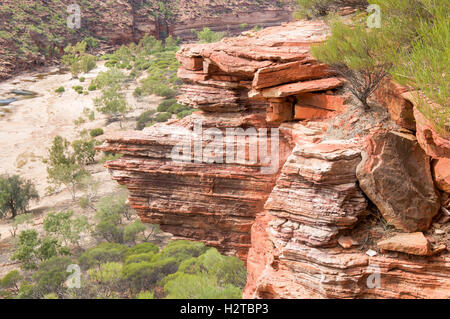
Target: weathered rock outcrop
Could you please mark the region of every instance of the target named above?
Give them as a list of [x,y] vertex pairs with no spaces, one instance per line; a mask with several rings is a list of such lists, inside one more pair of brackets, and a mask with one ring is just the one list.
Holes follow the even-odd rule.
[[[140,132],[129,132],[107,137],[101,150],[124,154],[121,159],[107,163],[114,178],[130,190],[130,202],[144,221],[162,224],[161,229],[174,233],[177,237],[203,241],[226,253],[235,255],[247,261],[248,279],[244,295],[249,298],[450,298],[450,258],[448,252],[441,249],[433,256],[413,256],[403,252],[380,251],[376,245],[378,239],[387,239],[385,232],[376,238],[372,223],[380,222],[372,216],[376,210],[360,188],[356,171],[361,161],[368,167],[367,180],[376,180],[372,187],[378,193],[397,187],[415,198],[398,198],[399,204],[388,193],[385,199],[393,208],[392,216],[404,213],[403,224],[426,229],[439,207],[432,183],[429,160],[414,139],[395,133],[386,133],[374,146],[384,145],[380,157],[389,168],[382,177],[377,175],[377,167],[366,163],[376,163],[366,152],[364,135],[355,134],[353,139],[339,139],[329,134],[332,116],[349,111],[344,81],[336,77],[331,70],[314,59],[309,52],[310,45],[325,39],[328,28],[320,21],[303,21],[209,44],[185,45],[177,55],[182,65],[178,73],[184,82],[179,102],[198,108],[198,112],[185,119],[157,125]],[[259,158],[251,163],[245,161],[213,162],[224,155],[218,146],[228,139],[209,138],[198,143],[199,133],[220,136],[229,128],[252,129],[254,137],[258,128],[280,133],[280,164],[268,174],[261,174],[266,163]],[[171,156],[174,145],[184,158],[192,161],[176,162]],[[391,175],[410,184],[404,187],[399,183],[389,184]],[[196,159],[195,142],[207,154]],[[370,127],[377,131],[384,125],[379,123]],[[269,145],[276,143],[276,136],[271,136]],[[368,197],[381,206],[369,192]],[[201,120],[202,130],[195,128]],[[254,140],[248,148],[261,142]],[[250,151],[243,158],[251,159]],[[181,147],[187,143],[194,148]]]
[[418,144],[414,135],[394,132],[377,131],[366,138],[367,142],[362,156],[362,160],[357,169],[357,175],[362,189],[372,201],[376,204],[384,218],[390,223],[400,229],[411,232],[428,230],[432,220],[440,208],[439,198],[435,189],[430,169],[430,159]]

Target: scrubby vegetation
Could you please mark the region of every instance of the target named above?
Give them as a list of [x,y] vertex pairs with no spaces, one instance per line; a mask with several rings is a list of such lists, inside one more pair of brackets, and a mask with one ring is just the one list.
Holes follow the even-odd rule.
[[[355,15],[351,24],[345,23],[339,20],[331,19],[332,36],[325,43],[314,48],[313,53],[318,59],[334,66],[337,71],[349,81],[353,92],[367,108],[368,98],[385,76],[389,76],[401,84],[409,85],[416,93],[417,105],[419,109],[427,118],[433,122],[439,132],[449,131],[450,105],[449,101],[450,87],[448,79],[449,69],[449,43],[450,23],[448,17],[450,6],[449,1],[427,0],[401,0],[397,1],[385,0],[368,0],[369,4],[378,5],[381,10],[380,28],[367,28],[367,22],[371,13],[361,12]],[[319,9],[323,6],[338,1],[326,0],[316,0],[314,1],[299,1],[301,11],[306,12],[312,8]],[[360,1],[361,6],[366,1]]]
[[[63,51],[67,54],[62,57],[62,63],[69,67],[73,77],[77,77],[81,73],[86,73],[90,71],[96,67],[96,63],[97,59],[95,56],[86,53],[87,48],[87,44],[84,40],[74,45],[75,46],[69,45]],[[81,77],[79,82],[84,82],[85,77]]]
[[[126,194],[102,198],[96,207],[97,214],[93,225],[83,216],[75,217],[72,211],[64,211],[47,215],[43,223],[44,233],[40,234],[35,230],[27,229],[21,231],[13,258],[21,262],[22,271],[13,270],[0,279],[0,297],[24,299],[35,298],[55,299],[62,298],[133,298],[142,299],[165,298],[240,298],[246,281],[246,270],[243,262],[234,257],[222,256],[216,249],[207,247],[201,243],[178,240],[161,247],[162,242],[158,239],[159,229],[156,225],[145,225],[135,218],[134,213],[126,203]],[[83,237],[90,232],[99,243],[88,249],[84,249],[80,242]]]
[[90,175],[86,169],[86,165],[93,163],[95,155],[95,141],[91,139],[83,139],[77,140],[72,143],[60,136],[54,138],[53,143],[48,152],[48,157],[43,161],[47,165],[48,181],[51,186],[47,191],[52,192],[62,185],[64,185],[71,192],[73,200],[75,201],[77,188],[85,177]]
[[5,175],[0,177],[0,217],[6,216],[9,212],[11,214],[12,218],[16,217],[18,214],[23,213],[27,210],[29,202],[34,199],[38,199],[39,197],[34,185],[29,181],[23,179],[19,176],[15,175],[13,176]]
[[206,27],[201,31],[193,31],[196,33],[199,43],[212,43],[220,41],[221,39],[225,37],[226,33],[224,32],[215,32],[210,29],[211,28]]

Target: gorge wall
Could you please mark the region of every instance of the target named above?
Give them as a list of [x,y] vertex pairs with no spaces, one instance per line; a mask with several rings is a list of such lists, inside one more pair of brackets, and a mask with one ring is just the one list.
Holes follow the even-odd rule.
[[[329,67],[318,62],[310,55],[310,46],[326,39],[329,30],[322,21],[299,21],[223,40],[219,43],[184,45],[177,55],[181,65],[178,76],[184,81],[178,101],[199,109],[191,117],[149,127],[140,132],[123,132],[108,136],[99,150],[123,154],[122,158],[107,163],[113,178],[130,190],[130,203],[144,222],[157,223],[177,238],[198,240],[247,261],[248,277],[244,298],[450,298],[449,216],[450,202],[449,156],[450,142],[447,136],[438,133],[415,107],[411,93],[388,80],[377,91],[371,112],[363,111],[348,92],[345,81],[337,77]],[[279,161],[267,160],[279,154]]]
[[[32,68],[53,61],[62,54],[62,50],[67,44],[82,40],[85,36],[92,36],[101,39],[105,50],[114,46],[138,41],[146,34],[162,37],[171,34],[183,40],[195,40],[196,36],[193,30],[201,30],[206,26],[215,31],[225,31],[229,34],[236,34],[256,26],[264,27],[281,24],[292,19],[292,1],[276,1],[234,0],[230,1],[216,0],[163,1],[151,0],[121,0],[117,1],[83,0],[78,1],[66,0],[57,1],[31,0],[5,0],[0,3],[0,80],[5,78],[16,72]],[[68,11],[68,5],[75,4],[80,6],[81,24],[79,29],[68,29],[66,20],[73,11]],[[161,12],[160,3],[164,3],[165,9]]]

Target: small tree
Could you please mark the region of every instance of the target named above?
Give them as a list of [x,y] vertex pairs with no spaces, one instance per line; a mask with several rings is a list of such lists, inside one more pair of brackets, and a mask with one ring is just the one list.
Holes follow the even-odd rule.
[[71,45],[67,46],[64,50],[66,54],[62,57],[62,61],[65,65],[69,66],[73,77],[77,77],[80,73],[84,73],[88,72],[96,67],[96,57],[92,55],[86,54],[87,44],[85,41],[82,41],[77,43],[77,44],[73,46]]
[[76,187],[88,173],[82,165],[85,164],[86,156],[83,152],[82,148],[78,150],[78,152],[73,151],[69,142],[60,136],[56,136],[52,146],[49,150],[49,157],[43,162],[47,164],[48,182],[55,187],[59,187],[61,185],[65,185],[72,195],[72,198],[75,202],[76,196]]
[[15,175],[13,176],[5,175],[0,177],[0,218],[10,212],[14,219],[17,215],[26,211],[28,207],[30,200],[35,199],[39,199],[39,196],[36,190],[34,185],[29,181],[23,180],[19,176]]
[[100,97],[95,99],[94,102],[96,106],[98,111],[109,116],[111,118],[115,120],[119,119],[120,126],[122,129],[122,121],[124,120],[125,116],[129,109],[125,98],[123,94],[117,86],[113,86],[103,90],[103,95]]
[[19,291],[19,283],[23,278],[20,274],[18,270],[13,270],[7,274],[1,279],[0,280],[0,288],[3,289],[8,290],[12,290],[16,295]]
[[368,97],[375,91],[383,79],[387,76],[392,64],[388,61],[384,55],[387,49],[383,47],[385,43],[382,38],[382,34],[375,29],[367,30],[364,25],[349,26],[340,21],[333,21],[331,28],[332,34],[325,43],[312,48],[312,52],[314,56],[323,62],[332,66],[337,73],[348,81],[350,90],[358,99],[366,110],[369,109],[367,101]]
[[73,215],[74,215],[73,211],[64,211],[57,213],[51,213],[44,218],[43,227],[47,234],[57,239],[61,243],[67,246],[70,244],[79,246],[79,241],[83,232],[89,230],[89,224],[88,220],[86,216],[81,216],[74,218]]

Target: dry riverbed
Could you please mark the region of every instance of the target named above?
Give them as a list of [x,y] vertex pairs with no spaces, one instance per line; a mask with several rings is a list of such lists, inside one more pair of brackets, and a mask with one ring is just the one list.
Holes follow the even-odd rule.
[[[105,133],[120,130],[119,122],[108,123],[105,115],[95,111],[95,120],[90,121],[83,114],[84,108],[95,110],[93,100],[101,94],[99,90],[90,92],[86,95],[78,94],[72,87],[82,84],[86,91],[90,83],[101,72],[107,70],[103,62],[98,62],[97,68],[86,74],[80,75],[87,79],[82,83],[77,79],[73,79],[70,73],[60,73],[57,67],[20,75],[0,83],[0,100],[7,99],[13,97],[12,90],[25,90],[38,93],[33,97],[18,96],[18,100],[6,106],[0,106],[0,174],[19,175],[23,178],[30,180],[35,184],[41,198],[39,202],[32,203],[30,208],[36,215],[34,223],[38,228],[47,213],[52,210],[71,209],[78,210],[77,204],[72,202],[70,193],[65,189],[50,195],[46,194],[47,182],[47,176],[46,167],[42,160],[47,157],[47,150],[50,146],[55,136],[59,135],[71,141],[78,138],[81,131],[85,129],[103,128]],[[135,98],[132,94],[138,82],[134,82],[124,89],[131,110],[123,124],[124,129],[135,129],[136,119],[143,111],[156,108],[163,98],[153,96]],[[117,192],[119,187],[110,177],[106,169],[99,163],[88,168],[100,184],[99,197]],[[11,236],[10,231],[11,227],[10,220],[2,219],[0,223],[0,276],[8,267],[1,267],[9,262],[4,253],[9,247],[7,243]],[[74,124],[80,116],[85,118],[86,122],[79,125]],[[61,86],[65,87],[65,92],[56,94],[55,89]]]

